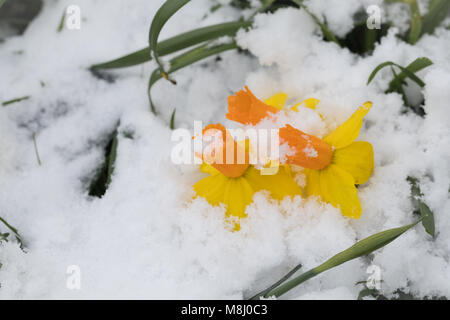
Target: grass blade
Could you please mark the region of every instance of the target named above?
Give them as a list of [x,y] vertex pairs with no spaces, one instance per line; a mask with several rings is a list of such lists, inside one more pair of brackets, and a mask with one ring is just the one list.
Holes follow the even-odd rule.
[[340,46],[340,43],[336,37],[328,28],[325,23],[322,23],[318,17],[308,10],[308,8],[303,4],[303,0],[290,0],[293,2],[300,8],[304,9],[321,29],[322,32],[325,39],[329,41],[334,42]]
[[419,213],[422,218],[422,223],[427,233],[431,235],[434,239],[435,235],[435,227],[434,214],[428,206],[423,200],[423,195],[420,189],[418,179],[410,176],[407,179],[411,186],[411,193],[413,200],[415,204],[418,208]]
[[19,102],[26,100],[27,100],[32,96],[23,96],[25,97],[21,97],[17,98],[2,102],[2,106],[7,106],[7,105]]
[[[239,48],[235,42],[231,42],[231,43],[215,45],[205,44],[197,47],[178,56],[174,58],[170,61],[170,68],[168,71],[168,75],[178,70],[194,63],[198,61],[219,53],[229,50]],[[150,77],[148,87],[148,92],[151,109],[154,114],[157,114],[155,109],[151,97],[151,88],[157,81],[163,77],[160,69],[156,69]]]
[[[157,44],[157,51],[159,56],[164,56],[206,41],[218,38],[224,36],[232,36],[241,28],[247,27],[251,25],[251,21],[233,21],[209,26],[196,29],[186,32],[162,41]],[[151,60],[150,47],[147,47],[122,57],[103,63],[94,65],[90,68],[97,69],[104,69],[128,67],[144,63]]]
[[357,242],[356,244],[345,250],[335,255],[322,264],[304,273],[293,279],[270,291],[265,296],[266,298],[273,296],[278,297],[282,295],[307,280],[323,272],[340,265],[346,262],[368,254],[378,249],[383,247],[393,241],[421,221],[423,219],[420,219],[414,223],[404,226],[383,231],[375,234]]
[[176,109],[174,109],[171,116],[170,123],[170,129],[172,129],[172,131],[175,127],[175,119]]
[[[415,73],[433,64],[433,62],[429,59],[425,57],[421,57],[416,59],[405,68],[407,70],[411,73]],[[402,69],[402,72],[399,74],[397,76],[400,82],[403,82],[408,75],[409,74],[405,73]],[[393,92],[396,86],[396,84],[393,79],[389,85],[389,87],[388,91]]]
[[64,29],[64,26],[66,18],[66,9],[64,9],[63,13],[60,20],[57,30],[58,34],[59,33]]
[[370,84],[370,83],[378,72],[382,69],[387,66],[391,66],[396,64],[390,61],[387,61],[380,64],[373,70],[368,79],[367,84],[367,85]]
[[[0,217],[0,221],[11,231],[12,231],[16,238],[20,246],[20,248],[23,248],[23,244],[22,239],[17,229],[12,226],[4,219]],[[6,238],[5,240],[7,240]]]
[[446,0],[431,0],[428,8],[428,12],[422,18],[422,26],[421,35],[426,34],[424,33],[432,34],[437,26],[449,15],[450,11],[450,1]]
[[277,287],[283,283],[296,273],[302,266],[302,264],[299,264],[295,267],[283,277],[278,281],[266,289],[258,293],[249,299],[250,300],[255,300],[261,297],[266,295],[269,292]]
[[387,66],[395,66],[399,68],[402,72],[395,78],[390,82],[389,89],[385,92],[392,92],[398,88],[398,84],[403,83],[404,78],[408,77],[422,87],[426,84],[420,79],[414,73],[432,64],[432,61],[425,57],[421,57],[416,59],[405,68],[393,62],[389,61],[380,64],[373,70],[368,79],[367,85],[371,82],[377,73],[383,68]]
[[158,10],[153,19],[151,25],[149,33],[149,43],[150,51],[155,59],[161,71],[162,77],[167,78],[167,75],[163,65],[159,58],[157,50],[157,44],[158,38],[162,28],[169,19],[174,14],[191,0],[167,0]]
[[411,13],[411,23],[408,42],[411,44],[415,44],[418,40],[420,37],[422,33],[422,22],[419,7],[417,1],[418,0],[407,0],[408,3],[410,7]]
[[108,155],[107,164],[107,173],[106,188],[109,187],[109,186],[111,182],[111,178],[114,171],[114,168],[117,155],[118,139],[117,129],[114,135],[114,137],[112,141],[110,154]]

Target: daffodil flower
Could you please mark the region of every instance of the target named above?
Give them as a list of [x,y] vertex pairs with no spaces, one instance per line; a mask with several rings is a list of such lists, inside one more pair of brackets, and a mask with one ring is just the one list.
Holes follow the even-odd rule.
[[[260,171],[253,166],[249,164],[248,150],[244,150],[245,154],[245,159],[244,163],[239,163],[238,158],[239,148],[246,148],[234,140],[226,129],[220,124],[206,126],[202,133],[206,134],[208,130],[216,130],[221,132],[223,141],[218,146],[223,150],[209,150],[216,155],[219,154],[219,157],[211,157],[208,162],[203,156],[204,161],[200,168],[201,171],[210,175],[194,184],[193,188],[197,196],[205,198],[212,206],[226,205],[226,215],[241,218],[247,217],[245,211],[247,206],[252,202],[254,193],[263,190],[267,190],[272,198],[281,200],[286,196],[302,195],[302,189],[297,185],[292,176],[289,168],[280,167],[277,173],[273,175],[261,175]],[[226,158],[226,143],[234,143],[234,161],[227,163]],[[239,225],[236,225],[236,229],[239,229]]]
[[[293,152],[287,155],[284,163],[304,167],[303,171],[306,176],[306,186],[304,190],[307,196],[320,196],[322,200],[340,208],[343,215],[352,218],[359,218],[362,212],[362,208],[357,195],[356,185],[365,183],[373,173],[374,163],[373,148],[369,142],[356,141],[365,116],[372,106],[372,102],[367,102],[360,106],[351,117],[323,139],[308,134],[289,125],[282,127],[279,132],[281,144],[286,143]],[[287,98],[286,93],[279,93],[263,102],[256,98],[246,86],[245,91],[241,90],[228,100],[229,104],[227,118],[248,125],[255,125],[264,119],[278,113],[283,107]],[[295,105],[290,109],[297,111],[302,102],[306,107],[314,109],[319,100],[311,98]]]

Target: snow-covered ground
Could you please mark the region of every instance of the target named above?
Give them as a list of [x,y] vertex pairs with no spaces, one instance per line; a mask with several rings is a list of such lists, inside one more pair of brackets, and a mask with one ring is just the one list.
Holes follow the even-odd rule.
[[[301,261],[304,271],[316,266],[361,238],[385,229],[406,224],[414,220],[407,175],[419,177],[424,198],[435,214],[437,237],[433,241],[421,227],[414,228],[369,258],[354,260],[308,281],[289,293],[286,298],[315,299],[326,298],[355,299],[362,288],[354,283],[368,278],[367,268],[372,264],[381,268],[382,294],[390,296],[399,288],[416,296],[450,296],[450,108],[450,29],[438,28],[434,35],[424,35],[414,47],[397,38],[393,27],[370,56],[362,57],[321,39],[318,27],[305,11],[289,8],[257,16],[252,30],[239,32],[236,41],[252,55],[232,51],[221,54],[221,60],[210,59],[175,73],[177,87],[163,80],[153,87],[153,99],[159,113],[157,117],[150,113],[146,89],[154,63],[111,72],[116,80],[111,83],[93,76],[88,67],[144,47],[147,43],[150,22],[163,0],[72,0],[64,1],[46,0],[42,10],[21,36],[10,37],[0,44],[0,102],[27,95],[30,99],[0,108],[0,215],[19,230],[25,246],[23,251],[15,241],[0,244],[0,298],[24,299],[33,298],[196,298],[241,299],[269,285]],[[348,118],[362,102],[369,100],[374,103],[358,139],[372,143],[375,155],[375,171],[370,180],[358,188],[363,210],[360,220],[349,220],[335,208],[312,199],[286,199],[279,203],[268,199],[264,192],[256,194],[238,233],[224,227],[224,209],[210,206],[204,199],[193,199],[192,185],[204,176],[197,166],[177,166],[170,161],[172,142],[168,122],[176,107],[176,127],[192,128],[194,119],[205,123],[225,122],[227,97],[247,84],[259,98],[267,98],[276,92],[285,91],[293,102],[312,97],[321,99],[318,110],[326,120],[327,133]],[[404,66],[422,55],[431,58],[433,65],[417,73],[427,85],[423,88],[425,118],[403,110],[401,97],[398,93],[384,94],[392,74],[384,69],[368,87],[366,78],[377,65],[388,60]],[[175,15],[163,29],[161,39],[201,26],[239,19],[239,12],[227,5],[209,15],[210,0],[194,0]],[[133,140],[120,133],[116,166],[110,187],[102,199],[88,196],[89,179],[104,160],[103,147],[120,119],[119,132],[133,132]],[[352,17],[361,4],[379,4],[383,1],[330,1],[310,4],[312,12],[326,17],[332,31],[342,37],[352,28]],[[64,9],[71,4],[79,5],[83,17],[80,30],[57,30]],[[81,290],[67,289],[67,267],[77,265],[81,272]],[[38,164],[33,143],[34,133],[42,165]],[[414,92],[420,89],[411,83]]]

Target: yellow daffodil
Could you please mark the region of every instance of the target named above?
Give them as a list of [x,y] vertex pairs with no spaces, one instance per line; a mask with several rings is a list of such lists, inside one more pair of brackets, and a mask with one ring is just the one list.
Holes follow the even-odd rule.
[[[365,183],[373,172],[374,167],[373,150],[370,142],[356,141],[365,116],[372,106],[372,102],[366,102],[345,122],[323,139],[305,133],[289,125],[279,128],[280,143],[286,143],[293,152],[286,157],[285,163],[303,167],[306,178],[306,185],[305,190],[306,196],[320,196],[322,200],[340,208],[344,216],[352,218],[359,218],[362,210],[357,194],[357,190],[355,185]],[[263,119],[280,111],[283,107],[287,98],[286,93],[279,93],[262,102],[252,94],[246,86],[245,91],[241,90],[236,95],[229,98],[228,119],[245,124],[256,125]],[[295,105],[291,109],[298,112],[298,106],[303,105],[314,110],[319,100],[313,98],[309,98]]]
[[[218,130],[222,132],[223,141],[222,145],[221,156],[223,161],[211,161],[208,163],[204,162],[200,167],[201,171],[209,174],[209,176],[199,181],[193,186],[196,196],[205,198],[211,205],[216,206],[221,204],[225,205],[227,216],[242,218],[246,216],[245,209],[252,201],[254,193],[263,190],[267,190],[273,198],[281,200],[286,196],[290,196],[301,195],[301,189],[294,181],[289,169],[281,166],[276,174],[272,175],[261,175],[260,171],[248,163],[248,150],[244,151],[246,155],[244,163],[238,163],[237,158],[239,151],[243,146],[231,139],[225,139],[229,134],[225,128],[219,124],[207,126],[203,131],[212,130]],[[234,145],[234,163],[226,163],[226,150],[225,141],[231,141]],[[238,224],[235,229],[240,229]]]

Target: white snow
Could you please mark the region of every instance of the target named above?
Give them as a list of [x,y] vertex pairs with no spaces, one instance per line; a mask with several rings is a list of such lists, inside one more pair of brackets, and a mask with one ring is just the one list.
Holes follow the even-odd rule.
[[[273,283],[300,262],[305,272],[368,235],[413,221],[408,174],[420,178],[425,200],[435,214],[437,237],[432,241],[420,225],[373,255],[373,261],[358,258],[308,281],[282,298],[355,299],[361,287],[354,284],[367,278],[366,268],[373,263],[381,268],[382,293],[390,296],[399,287],[420,297],[428,295],[450,296],[450,223],[448,217],[450,210],[450,108],[450,30],[440,29],[411,46],[396,37],[396,30],[392,29],[371,55],[363,58],[320,38],[320,30],[306,12],[292,8],[258,15],[253,30],[238,32],[238,43],[254,56],[233,51],[222,54],[220,63],[212,58],[173,74],[178,86],[160,80],[153,88],[153,100],[159,113],[157,117],[150,113],[146,90],[149,75],[155,67],[154,63],[111,72],[116,78],[114,84],[95,78],[87,69],[90,65],[120,56],[146,46],[151,18],[163,1],[134,0],[96,1],[81,0],[59,1],[46,0],[42,11],[22,36],[11,37],[0,45],[0,102],[29,94],[31,99],[0,108],[0,216],[19,229],[25,243],[25,252],[14,242],[0,244],[0,299],[57,298],[199,298],[242,299]],[[375,171],[370,180],[357,189],[364,210],[360,220],[350,220],[342,216],[339,210],[316,199],[287,198],[279,203],[268,198],[265,192],[257,193],[238,232],[231,232],[225,225],[225,208],[210,206],[203,198],[192,200],[192,185],[204,176],[197,167],[170,163],[171,148],[169,122],[172,111],[176,108],[176,126],[192,129],[193,121],[229,124],[225,119],[228,96],[245,85],[263,100],[280,91],[288,93],[290,106],[311,96],[321,100],[316,111],[301,107],[292,125],[308,133],[322,137],[348,118],[357,107],[369,99],[373,104],[358,139],[372,143],[375,154]],[[421,56],[428,56],[435,64],[417,73],[426,83],[424,90],[426,118],[403,112],[401,95],[383,93],[392,76],[388,69],[381,71],[367,87],[367,77],[377,65],[388,60],[404,65]],[[198,27],[238,19],[239,12],[226,5],[209,15],[210,1],[198,0],[187,5],[169,21],[162,33],[161,39]],[[107,192],[102,199],[87,196],[88,180],[103,161],[103,146],[120,119],[119,144],[114,176]],[[331,29],[341,36],[352,28],[352,18],[360,2],[356,1],[310,1],[312,12],[326,17]],[[70,4],[79,5],[83,18],[80,30],[56,30],[64,8]],[[78,265],[81,271],[81,290],[68,290],[67,267]],[[42,165],[38,164],[33,144],[35,134]],[[133,139],[127,138],[122,132],[133,132]],[[295,180],[305,183],[300,173]]]

